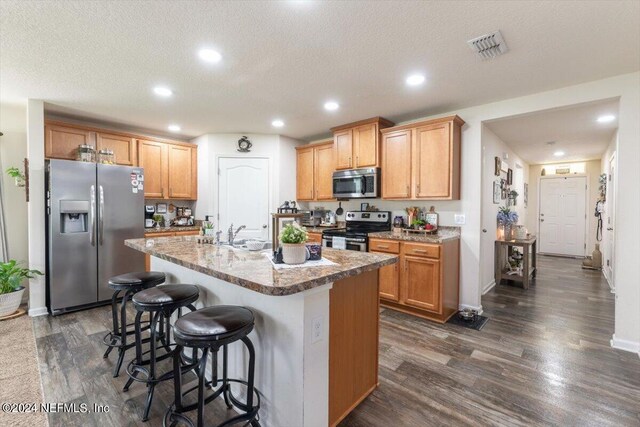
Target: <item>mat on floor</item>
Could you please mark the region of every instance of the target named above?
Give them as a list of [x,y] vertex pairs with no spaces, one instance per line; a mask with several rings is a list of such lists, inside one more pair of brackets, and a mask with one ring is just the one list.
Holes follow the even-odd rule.
[[476,317],[476,319],[472,321],[468,321],[460,319],[456,313],[446,323],[458,325],[476,330],[481,330],[489,319],[488,317],[480,315]]
[[[22,404],[26,403],[39,405],[43,403],[43,396],[32,319],[28,316],[23,316],[13,319],[0,321],[0,403],[5,404],[9,403]],[[46,414],[40,411],[25,413],[3,411],[0,414],[0,426],[31,427],[49,426]]]

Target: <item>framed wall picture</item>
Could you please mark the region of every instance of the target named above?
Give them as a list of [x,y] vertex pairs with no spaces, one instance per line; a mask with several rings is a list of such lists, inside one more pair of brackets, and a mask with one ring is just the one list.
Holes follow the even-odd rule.
[[167,213],[167,204],[165,203],[157,203],[156,206],[156,213],[163,214]]
[[498,179],[493,182],[493,203],[498,205],[501,201],[501,192],[502,194],[501,185]]
[[502,162],[500,158],[500,157],[495,156],[494,175],[496,176],[500,176],[502,166]]
[[503,200],[507,199],[508,187],[506,180],[507,179],[500,179],[501,199],[502,200]]
[[367,211],[369,208],[369,203],[361,203],[360,210],[363,211]]
[[528,206],[528,183],[524,183],[523,195],[524,207],[527,208]]
[[508,169],[507,172],[507,183],[508,185],[512,185],[513,183],[513,173],[512,169]]

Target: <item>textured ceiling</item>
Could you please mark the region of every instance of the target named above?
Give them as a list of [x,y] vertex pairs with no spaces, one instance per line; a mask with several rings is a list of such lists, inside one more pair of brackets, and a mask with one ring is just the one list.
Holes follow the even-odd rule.
[[[548,163],[599,159],[606,150],[617,128],[618,99],[578,105],[567,108],[544,111],[517,117],[501,119],[485,123],[500,139],[513,149],[516,154],[529,164],[543,164]],[[606,115],[616,115],[616,120],[606,123],[597,123],[597,118]],[[565,151],[565,156],[557,157],[552,154],[557,151]],[[552,146],[547,142],[555,142]]]
[[[51,111],[163,131],[170,122],[182,125],[184,137],[211,132],[278,133],[270,124],[275,117],[286,122],[280,133],[305,140],[328,132],[329,127],[377,115],[398,121],[640,70],[640,1],[527,2],[405,1],[330,2],[316,1],[245,2],[65,1],[0,1],[0,98],[7,101],[26,97],[44,99]],[[500,28],[511,51],[492,61],[479,61],[465,41]],[[206,45],[221,51],[224,60],[217,65],[205,64],[197,58],[197,50]],[[418,70],[428,77],[425,85],[416,89],[405,87],[404,77]],[[171,87],[176,93],[171,99],[159,99],[152,94],[151,87],[161,84]],[[321,107],[328,98],[339,101],[342,108],[329,114]]]

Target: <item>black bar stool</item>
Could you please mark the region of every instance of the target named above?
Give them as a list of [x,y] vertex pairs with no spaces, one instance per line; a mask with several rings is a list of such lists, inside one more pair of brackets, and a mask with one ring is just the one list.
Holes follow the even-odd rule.
[[[110,278],[108,283],[110,288],[114,290],[111,302],[113,329],[103,337],[103,343],[108,347],[103,356],[106,359],[110,353],[114,348],[118,348],[118,359],[113,372],[113,377],[117,377],[124,359],[125,352],[136,344],[127,342],[127,336],[134,334],[135,330],[127,329],[134,324],[127,324],[126,317],[126,307],[127,303],[135,293],[158,285],[164,283],[165,279],[165,273],[152,271],[150,272],[133,272],[120,275]],[[118,317],[118,300],[121,292],[124,292],[120,307],[120,320]],[[144,329],[148,329],[148,324]]]
[[[248,308],[237,306],[212,306],[187,314],[175,322],[173,332],[176,345],[173,355],[174,393],[175,401],[166,412],[163,425],[174,425],[180,421],[194,427],[193,421],[184,414],[197,408],[197,427],[204,427],[204,407],[222,394],[228,408],[235,407],[244,413],[229,419],[218,425],[218,427],[227,426],[241,422],[245,425],[259,427],[258,416],[260,397],[258,390],[254,386],[255,352],[252,343],[247,336],[254,329],[254,315]],[[249,352],[248,381],[228,378],[227,345],[239,340],[243,342]],[[182,393],[182,373],[194,368],[198,377],[198,385]],[[184,346],[202,350],[200,358],[185,366],[182,362],[181,354]],[[243,384],[247,387],[247,402],[241,402],[232,393],[229,384],[233,382]],[[183,406],[183,397],[194,390],[198,391],[197,403]],[[212,356],[212,381],[205,381],[205,373],[209,352]],[[223,348],[223,369],[222,378],[218,380],[218,350]],[[205,398],[205,388],[214,387],[213,393]]]
[[[174,373],[172,369],[162,374],[157,373],[157,363],[172,356],[171,329],[170,320],[173,313],[177,311],[180,318],[183,306],[193,311],[197,310],[192,304],[199,299],[199,290],[197,286],[185,284],[166,284],[140,291],[133,296],[132,301],[137,311],[135,319],[135,336],[136,356],[127,367],[128,380],[123,389],[126,392],[134,381],[145,383],[148,389],[145,409],[142,420],[147,422],[155,387],[160,382],[173,378]],[[149,350],[143,354],[142,345],[145,341],[142,337],[142,313],[149,313],[151,319],[149,327],[150,332],[149,343]],[[158,356],[156,347],[159,338],[162,343],[160,349],[165,349],[165,354]],[[165,329],[162,338],[158,335]]]

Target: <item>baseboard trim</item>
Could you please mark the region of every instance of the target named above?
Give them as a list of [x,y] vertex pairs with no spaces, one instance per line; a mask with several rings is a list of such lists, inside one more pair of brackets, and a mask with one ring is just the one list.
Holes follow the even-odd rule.
[[616,338],[614,333],[610,342],[611,343],[611,347],[617,349],[635,353],[640,357],[640,342],[636,342],[628,340],[620,339]]
[[28,312],[29,316],[34,317],[46,315],[48,314],[48,311],[46,307],[38,307],[36,308],[30,308]]
[[477,311],[478,315],[480,315],[483,313],[483,309],[482,305],[478,306],[473,306],[464,304],[460,304],[459,307],[460,310],[465,309],[465,308],[472,309]]
[[607,271],[604,267],[602,270],[602,273],[605,278],[610,289],[610,292],[614,294],[615,294],[615,287],[610,279],[610,278],[607,273]]
[[491,282],[484,286],[482,293],[483,296],[496,286],[496,282],[495,279],[491,281]]

